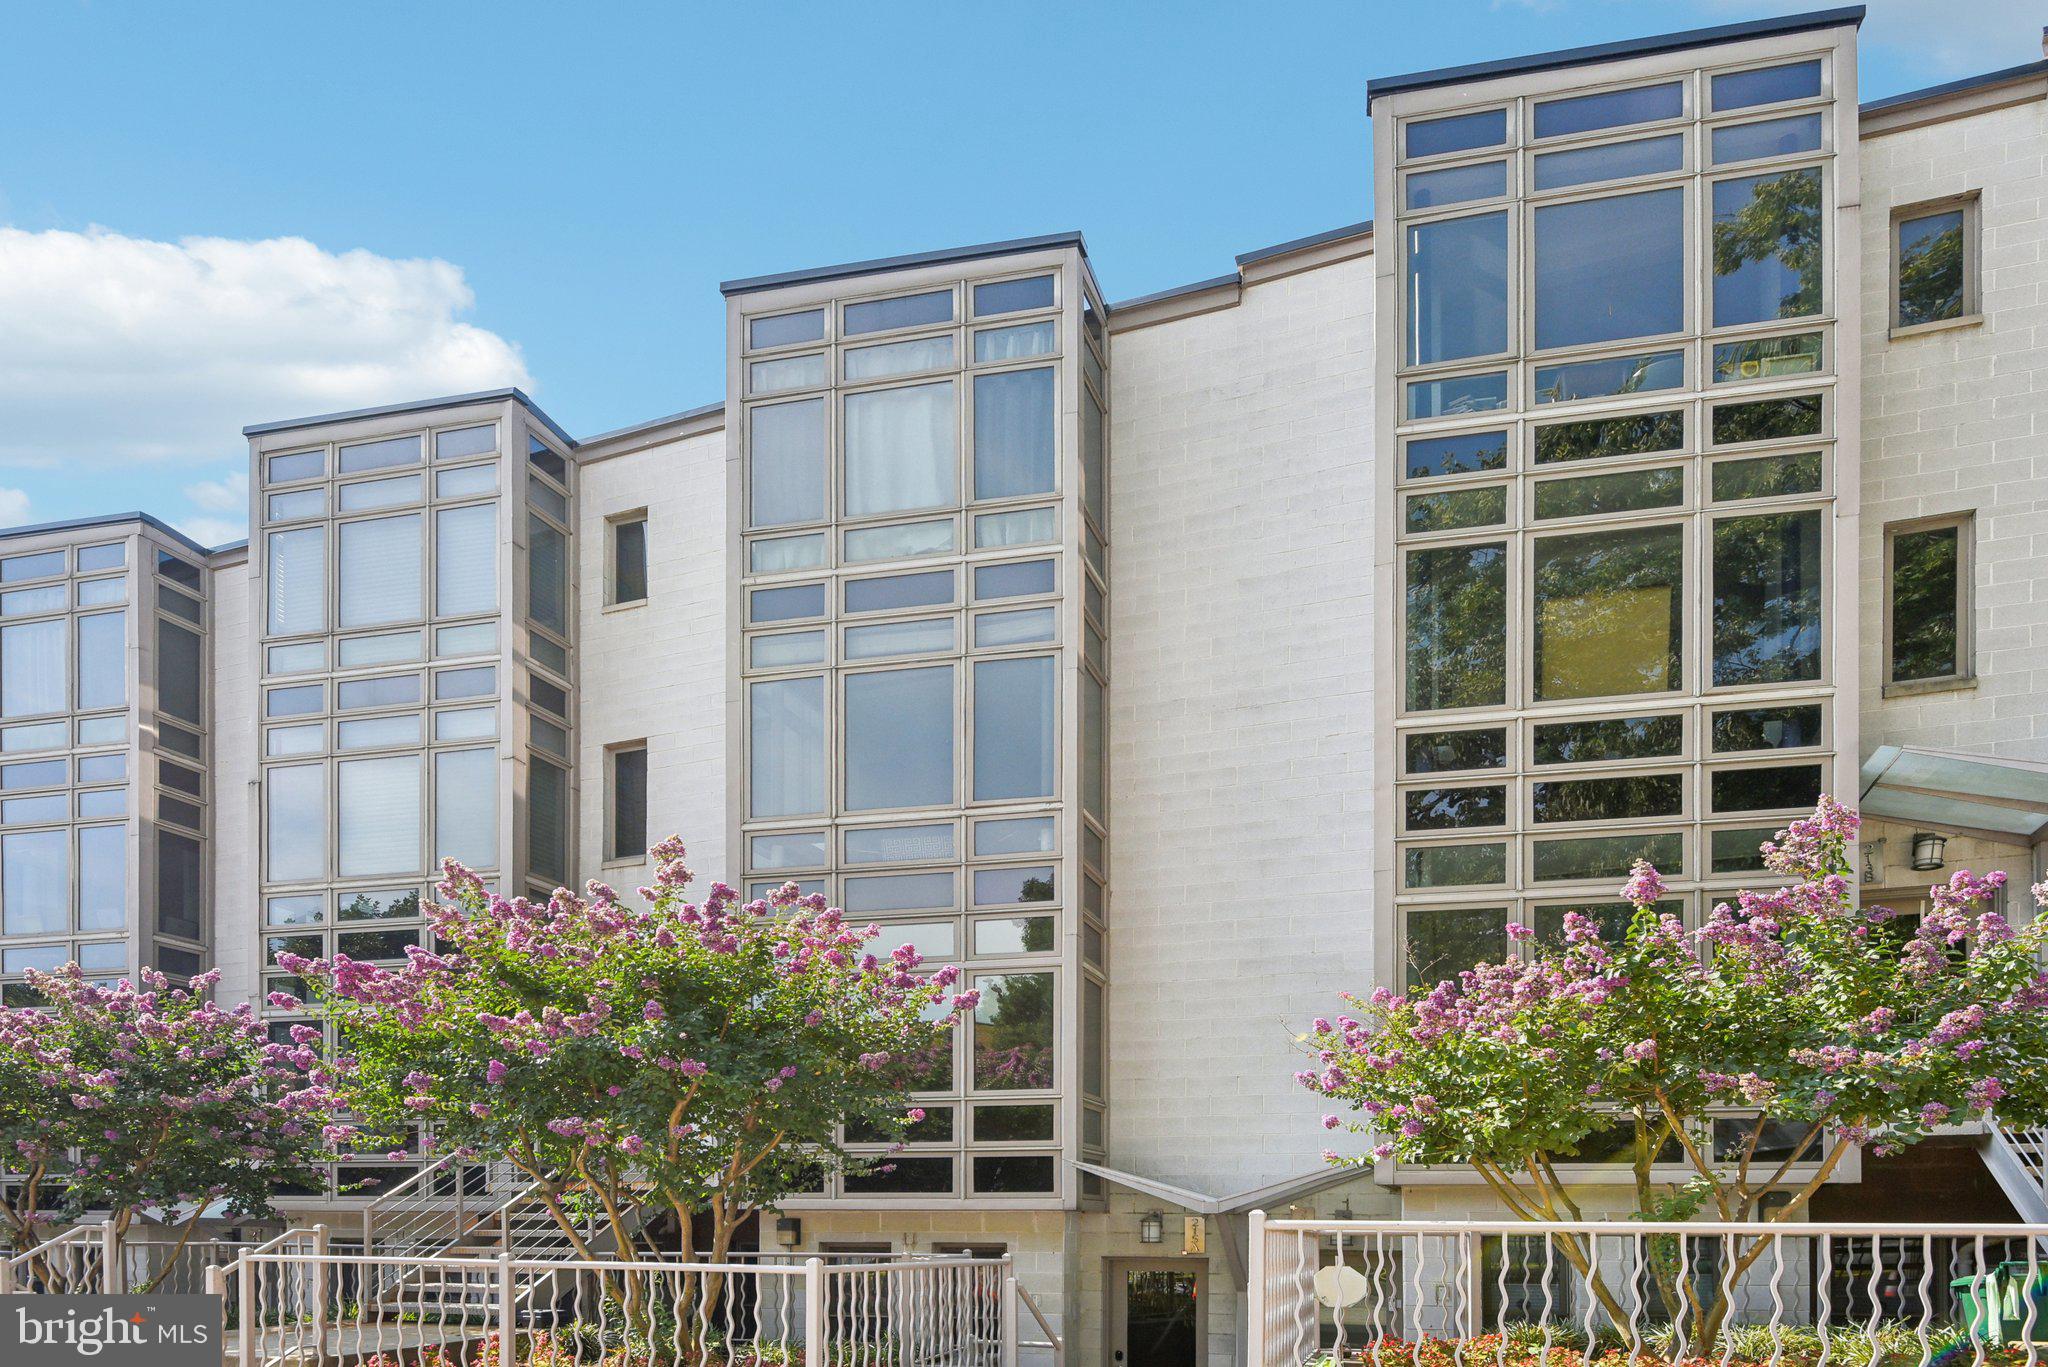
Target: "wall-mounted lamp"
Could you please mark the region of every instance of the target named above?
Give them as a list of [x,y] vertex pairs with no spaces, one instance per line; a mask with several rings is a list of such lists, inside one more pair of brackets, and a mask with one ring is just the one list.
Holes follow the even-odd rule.
[[1154,1210],[1142,1216],[1139,1225],[1139,1238],[1142,1245],[1158,1245],[1163,1239],[1163,1217],[1161,1212]]
[[780,1217],[775,1222],[774,1234],[777,1245],[784,1250],[792,1250],[798,1247],[802,1240],[801,1219],[793,1217]]
[[1912,836],[1911,855],[1911,868],[1916,871],[1931,871],[1943,868],[1946,837],[1932,832],[1917,832]]

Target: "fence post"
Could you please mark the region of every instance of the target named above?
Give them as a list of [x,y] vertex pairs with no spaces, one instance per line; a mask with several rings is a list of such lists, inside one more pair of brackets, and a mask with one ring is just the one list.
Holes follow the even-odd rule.
[[238,1350],[239,1367],[252,1367],[255,1362],[255,1337],[261,1330],[262,1316],[255,1294],[254,1263],[245,1252],[237,1262],[237,1294],[239,1335]]
[[311,1283],[311,1293],[314,1299],[312,1314],[316,1347],[316,1362],[324,1362],[327,1357],[326,1348],[328,1324],[329,1257],[330,1241],[328,1226],[324,1223],[317,1223],[313,1226],[315,1270]]
[[1003,1256],[1000,1271],[1002,1279],[999,1314],[999,1367],[1018,1367],[1019,1353],[1019,1319],[1018,1286],[1012,1255],[1006,1252]]
[[509,1367],[515,1362],[515,1316],[516,1302],[515,1273],[512,1253],[503,1250],[498,1256],[497,1297],[497,1314],[499,1349],[498,1362]]
[[1247,1367],[1263,1367],[1266,1360],[1266,1263],[1267,1243],[1265,1226],[1267,1217],[1263,1210],[1253,1209],[1248,1217],[1246,1316]]
[[815,1256],[805,1259],[804,1267],[806,1367],[827,1367],[825,1324],[825,1295],[822,1260]]
[[101,1231],[102,1255],[102,1295],[120,1295],[125,1293],[126,1280],[123,1262],[123,1242],[118,1232],[116,1221],[110,1218],[102,1222]]

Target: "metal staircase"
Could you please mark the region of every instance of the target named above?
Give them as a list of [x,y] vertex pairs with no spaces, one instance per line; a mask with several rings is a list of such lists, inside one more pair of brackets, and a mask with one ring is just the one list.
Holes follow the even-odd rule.
[[[517,1260],[570,1262],[617,1253],[617,1237],[608,1220],[585,1216],[576,1230],[587,1256],[556,1220],[543,1199],[544,1186],[507,1164],[458,1163],[450,1156],[425,1169],[400,1186],[372,1201],[363,1212],[363,1244],[366,1257],[410,1261],[368,1265],[361,1300],[366,1313],[388,1318],[486,1317],[497,1310],[495,1274],[475,1261],[508,1255]],[[570,1285],[566,1275],[522,1278],[516,1312],[522,1323],[549,1319]],[[637,1234],[648,1213],[638,1201],[627,1212],[630,1233]],[[420,1259],[464,1260],[441,1265]]]
[[2023,1222],[2048,1225],[2048,1129],[2007,1127],[1993,1123],[1986,1126],[1981,1152],[1987,1168],[2012,1204]]

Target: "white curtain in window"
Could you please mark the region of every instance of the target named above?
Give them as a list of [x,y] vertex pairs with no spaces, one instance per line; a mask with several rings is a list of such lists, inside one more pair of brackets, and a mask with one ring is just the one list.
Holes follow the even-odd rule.
[[756,817],[806,815],[823,811],[825,805],[824,680],[818,676],[756,683],[750,687],[750,814]]
[[423,615],[421,608],[423,547],[421,515],[415,513],[341,525],[339,536],[339,626],[348,628],[419,619]]
[[1052,491],[1056,482],[1054,422],[1054,371],[1049,367],[976,376],[974,384],[974,498],[994,499]]
[[269,534],[266,570],[268,598],[268,632],[273,635],[297,634],[325,630],[327,594],[324,529],[316,527]]
[[750,526],[776,526],[823,520],[824,514],[825,407],[823,398],[756,407],[750,411],[749,454]]
[[123,706],[126,701],[125,613],[116,612],[83,616],[77,620],[77,707],[82,710]]
[[496,507],[495,503],[437,510],[436,519],[435,615],[447,617],[494,612],[498,608]]
[[1056,667],[1051,657],[978,661],[974,666],[974,796],[978,801],[1053,795],[1055,779]]
[[957,499],[957,408],[954,382],[950,381],[852,394],[844,398],[846,515],[856,516],[953,504]]
[[952,665],[849,675],[845,681],[843,741],[845,804],[850,811],[951,804],[955,797],[954,762],[955,703]]
[[421,758],[415,754],[372,759],[344,761],[338,764],[337,874],[341,877],[415,873],[420,871],[423,817],[421,787]]
[[81,930],[108,930],[124,928],[126,921],[127,855],[126,828],[122,826],[82,827],[78,832],[78,925]]
[[9,935],[60,932],[69,928],[69,834],[66,829],[12,834],[0,839],[0,930]]
[[265,774],[265,857],[268,880],[275,882],[307,881],[324,876],[327,824],[325,766],[315,764],[272,768]]
[[471,868],[486,869],[497,867],[497,757],[494,748],[442,752],[435,756],[435,864],[442,858],[455,858]]
[[0,715],[12,717],[67,711],[67,629],[65,619],[15,625],[0,629]]

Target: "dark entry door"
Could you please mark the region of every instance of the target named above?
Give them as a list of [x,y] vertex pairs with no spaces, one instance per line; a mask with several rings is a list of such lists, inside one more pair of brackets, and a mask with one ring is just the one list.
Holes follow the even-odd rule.
[[1120,1265],[1113,1276],[1113,1367],[1196,1367],[1199,1358],[1200,1294],[1200,1265],[1151,1263]]

